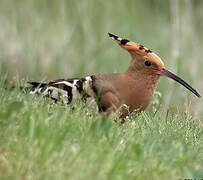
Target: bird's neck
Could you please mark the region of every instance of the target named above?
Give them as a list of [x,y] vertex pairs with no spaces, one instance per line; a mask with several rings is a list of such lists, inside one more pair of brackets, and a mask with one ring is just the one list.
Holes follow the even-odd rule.
[[160,78],[160,76],[156,74],[152,73],[147,73],[141,70],[137,70],[137,71],[133,69],[132,69],[131,65],[126,71],[127,72],[124,72],[125,75],[131,78],[135,81],[138,86],[138,83],[140,87],[141,87],[146,91],[150,92],[150,94],[154,94],[153,93],[157,86],[159,78]]

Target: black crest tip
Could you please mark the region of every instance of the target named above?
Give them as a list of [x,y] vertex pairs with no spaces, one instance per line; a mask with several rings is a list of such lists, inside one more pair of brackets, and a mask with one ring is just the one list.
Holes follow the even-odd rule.
[[119,37],[110,33],[108,33],[109,37],[113,39],[113,40],[117,40],[118,38]]

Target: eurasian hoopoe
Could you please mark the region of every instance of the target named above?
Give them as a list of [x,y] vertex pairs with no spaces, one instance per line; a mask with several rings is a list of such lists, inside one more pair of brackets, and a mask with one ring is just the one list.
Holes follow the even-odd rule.
[[[137,44],[129,40],[120,38],[117,36],[109,33],[109,36],[121,47],[129,52],[131,56],[131,60],[130,65],[127,70],[123,73],[101,74],[94,75],[83,78],[63,79],[52,81],[48,83],[29,82],[32,86],[29,88],[31,89],[30,93],[41,94],[49,97],[56,101],[62,96],[66,101],[67,104],[71,103],[75,98],[82,97],[86,99],[95,99],[100,113],[104,113],[107,115],[118,110],[121,114],[122,119],[127,116],[129,112],[136,110],[136,109],[140,111],[145,110],[148,106],[152,98],[154,90],[156,89],[158,81],[161,76],[166,76],[171,78],[178,82],[184,86],[192,92],[198,97],[201,95],[187,83],[179,77],[166,69],[161,59],[154,53],[149,49],[146,48],[142,45]],[[129,108],[129,111],[121,105],[126,104]]]

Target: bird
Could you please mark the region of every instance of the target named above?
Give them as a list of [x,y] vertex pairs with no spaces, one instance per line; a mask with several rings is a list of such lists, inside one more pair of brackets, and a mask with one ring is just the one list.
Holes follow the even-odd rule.
[[[134,42],[124,38],[121,38],[114,34],[108,33],[109,37],[113,39],[118,45],[129,53],[131,57],[130,64],[126,71],[119,73],[100,74],[96,74],[80,78],[59,79],[48,82],[27,82],[31,85],[28,88],[30,89],[29,94],[41,94],[42,96],[52,98],[56,103],[62,96],[66,104],[73,103],[74,100],[80,98],[87,102],[95,101],[99,113],[107,116],[115,112],[119,112],[121,120],[134,111],[144,111],[149,105],[155,90],[159,81],[160,77],[165,76],[174,80],[182,85],[198,97],[201,97],[199,93],[186,82],[175,74],[165,68],[165,66],[161,58],[149,49],[140,44]],[[128,105],[128,110],[126,109],[124,105]]]

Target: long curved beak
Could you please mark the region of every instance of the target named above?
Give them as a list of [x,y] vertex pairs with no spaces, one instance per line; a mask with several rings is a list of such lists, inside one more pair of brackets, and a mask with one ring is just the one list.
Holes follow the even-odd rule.
[[182,79],[173,73],[168,70],[164,68],[164,70],[163,68],[160,72],[162,73],[160,74],[168,77],[176,81],[181,84],[186,88],[196,95],[196,96],[200,98],[201,97],[199,93],[186,82]]

